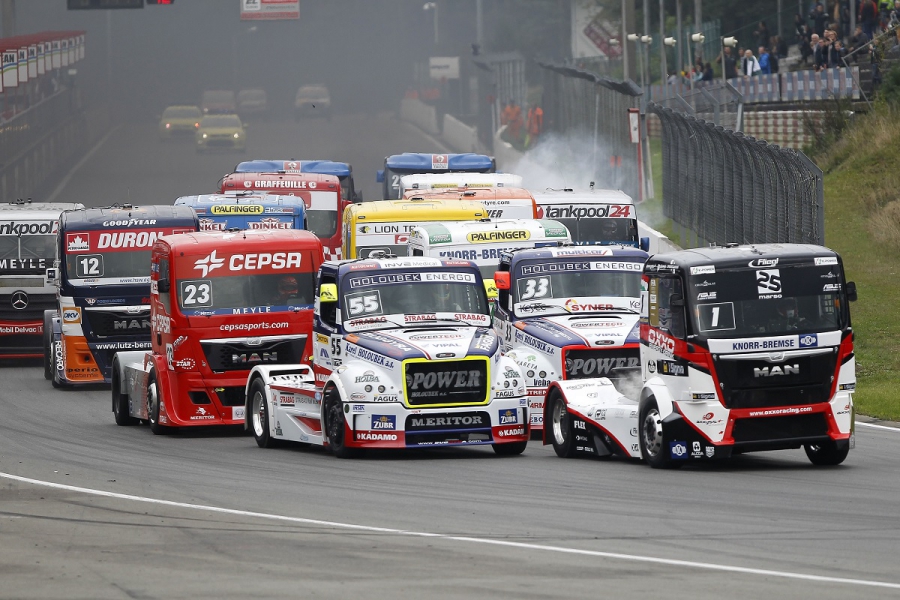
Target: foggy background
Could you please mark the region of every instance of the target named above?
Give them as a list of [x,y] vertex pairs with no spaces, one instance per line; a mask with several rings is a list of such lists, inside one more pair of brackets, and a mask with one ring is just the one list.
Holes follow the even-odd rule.
[[[301,84],[323,82],[329,87],[336,112],[395,110],[413,76],[413,64],[432,55],[461,56],[461,62],[468,62],[476,36],[476,0],[443,0],[439,2],[439,45],[435,47],[433,12],[423,10],[423,0],[300,0],[300,20],[280,21],[240,21],[239,0],[175,0],[175,5],[115,10],[67,10],[65,0],[17,0],[17,34],[34,33],[46,30],[86,30],[86,60],[78,64],[78,82],[90,92],[89,101],[100,102],[106,100],[126,106],[133,116],[158,114],[167,105],[181,103],[197,104],[202,90],[264,87],[274,108],[284,111],[292,104],[297,89]],[[532,2],[484,0],[484,37],[492,52],[511,49],[518,20],[540,23],[547,35],[538,38],[529,30],[525,39],[514,42],[545,56],[565,52],[568,41],[561,43],[558,28],[568,25],[568,1],[543,0],[536,12]],[[107,68],[111,70],[112,90],[107,89]],[[112,48],[111,61],[107,63],[107,47]],[[112,23],[107,37],[107,14]]]

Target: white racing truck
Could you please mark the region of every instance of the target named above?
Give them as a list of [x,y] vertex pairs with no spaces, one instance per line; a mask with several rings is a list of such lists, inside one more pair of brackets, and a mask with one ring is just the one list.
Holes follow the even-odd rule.
[[640,386],[639,347],[639,326],[641,274],[648,254],[638,248],[619,246],[567,246],[556,248],[523,249],[502,253],[498,272],[494,276],[498,293],[493,323],[505,353],[517,363],[525,376],[532,431],[542,431],[544,421],[544,400],[549,386],[554,381],[604,377],[611,378],[622,392],[637,397]]
[[468,261],[415,257],[383,257],[322,264],[317,282],[314,319],[314,368],[299,365],[291,367],[257,366],[251,371],[246,390],[246,427],[252,430],[258,445],[265,448],[283,440],[327,446],[339,458],[351,457],[368,448],[400,448],[490,444],[499,455],[521,454],[529,438],[527,399],[523,377],[513,360],[501,355],[497,336],[492,332],[486,291],[478,267]]
[[637,401],[621,396],[606,378],[551,384],[545,407],[545,443],[552,443],[558,456],[619,454],[643,459],[653,468],[678,467],[687,462],[726,458],[742,452],[802,448],[815,465],[840,465],[854,444],[855,361],[849,303],[857,297],[855,283],[846,282],[840,257],[830,249],[812,245],[779,244],[702,248],[652,256],[644,267],[641,326],[641,359],[643,386]]

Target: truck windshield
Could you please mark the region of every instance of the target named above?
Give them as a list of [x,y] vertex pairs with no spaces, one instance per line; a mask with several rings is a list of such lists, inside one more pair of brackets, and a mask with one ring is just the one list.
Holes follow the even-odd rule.
[[152,252],[148,249],[130,251],[96,252],[80,254],[66,254],[66,272],[71,284],[78,285],[105,283],[130,283],[149,282],[150,258]]
[[441,313],[460,313],[490,315],[484,284],[471,272],[457,272],[450,270],[435,271],[425,271],[386,273],[379,271],[370,274],[352,273],[345,276],[344,290],[342,306],[344,323],[351,329],[356,325],[382,323],[387,326],[397,326],[397,322],[391,323],[384,319],[371,319],[392,315],[399,316],[402,324],[405,316]]
[[24,235],[22,236],[0,236],[0,261],[7,261],[11,259],[46,259],[55,257],[55,249],[56,235]]
[[[823,332],[843,329],[848,319],[842,272],[838,264],[820,266],[798,265],[776,265],[770,267],[755,269],[715,269],[715,273],[695,274],[689,278],[688,299],[697,332],[705,338],[734,338],[752,336]],[[695,271],[704,267],[693,267]]]
[[555,219],[567,227],[574,242],[589,244],[598,243],[602,244],[611,243],[621,243],[627,245],[635,245],[637,241],[637,224],[636,219],[626,218],[588,218],[580,219],[555,217]]
[[554,299],[561,300],[582,297],[609,297],[636,298],[640,296],[643,262],[630,259],[621,259],[613,257],[604,257],[587,260],[577,260],[551,262],[527,261],[520,264],[516,276],[515,303]]
[[256,275],[241,275],[177,280],[177,303],[185,315],[242,314],[246,313],[290,311],[297,309],[311,309],[314,302],[315,273],[310,272],[292,272],[287,273]]
[[338,213],[335,206],[335,210],[325,210],[312,208],[307,211],[307,220],[309,230],[321,239],[332,238],[337,231]]

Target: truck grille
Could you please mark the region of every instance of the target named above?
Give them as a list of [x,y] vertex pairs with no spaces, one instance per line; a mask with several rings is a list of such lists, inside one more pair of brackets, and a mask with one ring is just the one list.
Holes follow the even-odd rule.
[[565,352],[565,379],[573,379],[607,377],[614,381],[638,372],[640,368],[639,348],[627,348],[616,347],[607,349],[597,349],[569,350]]
[[831,388],[831,378],[835,373],[837,354],[831,352],[823,355],[790,357],[779,363],[772,363],[765,360],[724,360],[721,356],[714,361],[719,380],[723,383],[723,397],[727,408],[732,409],[803,405],[828,402]]
[[732,434],[735,443],[771,442],[779,440],[804,439],[828,436],[828,426],[823,413],[790,416],[741,419],[736,420],[733,427]]
[[38,321],[43,322],[44,310],[54,310],[57,308],[55,295],[37,294],[28,294],[28,305],[23,309],[19,310],[12,308],[12,293],[0,294],[0,321]]
[[241,341],[222,343],[206,341],[200,343],[210,369],[215,372],[221,372],[243,370],[249,370],[258,365],[297,364],[303,361],[307,336],[303,335],[296,338],[266,341],[253,345]]
[[135,336],[146,337],[149,341],[151,326],[149,306],[136,314],[123,311],[96,311],[88,309],[84,311],[83,320],[87,330],[91,331],[98,338],[108,338],[125,337],[130,338]]
[[485,404],[488,400],[488,361],[481,359],[469,359],[465,360],[435,361],[422,362],[412,361],[404,363],[405,389],[407,403],[411,406]]

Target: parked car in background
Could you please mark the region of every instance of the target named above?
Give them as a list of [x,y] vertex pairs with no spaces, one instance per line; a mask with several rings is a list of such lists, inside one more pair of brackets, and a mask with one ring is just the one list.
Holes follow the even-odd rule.
[[295,99],[294,109],[295,119],[299,119],[306,116],[323,116],[330,119],[331,115],[331,100],[329,92],[326,86],[321,84],[302,85],[298,90]]
[[249,117],[266,117],[269,112],[269,107],[265,90],[255,88],[253,89],[242,89],[237,94],[237,111],[240,116],[245,119]]
[[202,117],[202,113],[200,108],[196,106],[180,105],[168,106],[160,117],[158,128],[160,139],[166,140],[178,137],[188,137],[194,134],[199,127],[199,122]]
[[234,92],[229,90],[208,90],[203,92],[201,100],[201,108],[204,115],[209,114],[232,114],[237,112],[237,107]]

